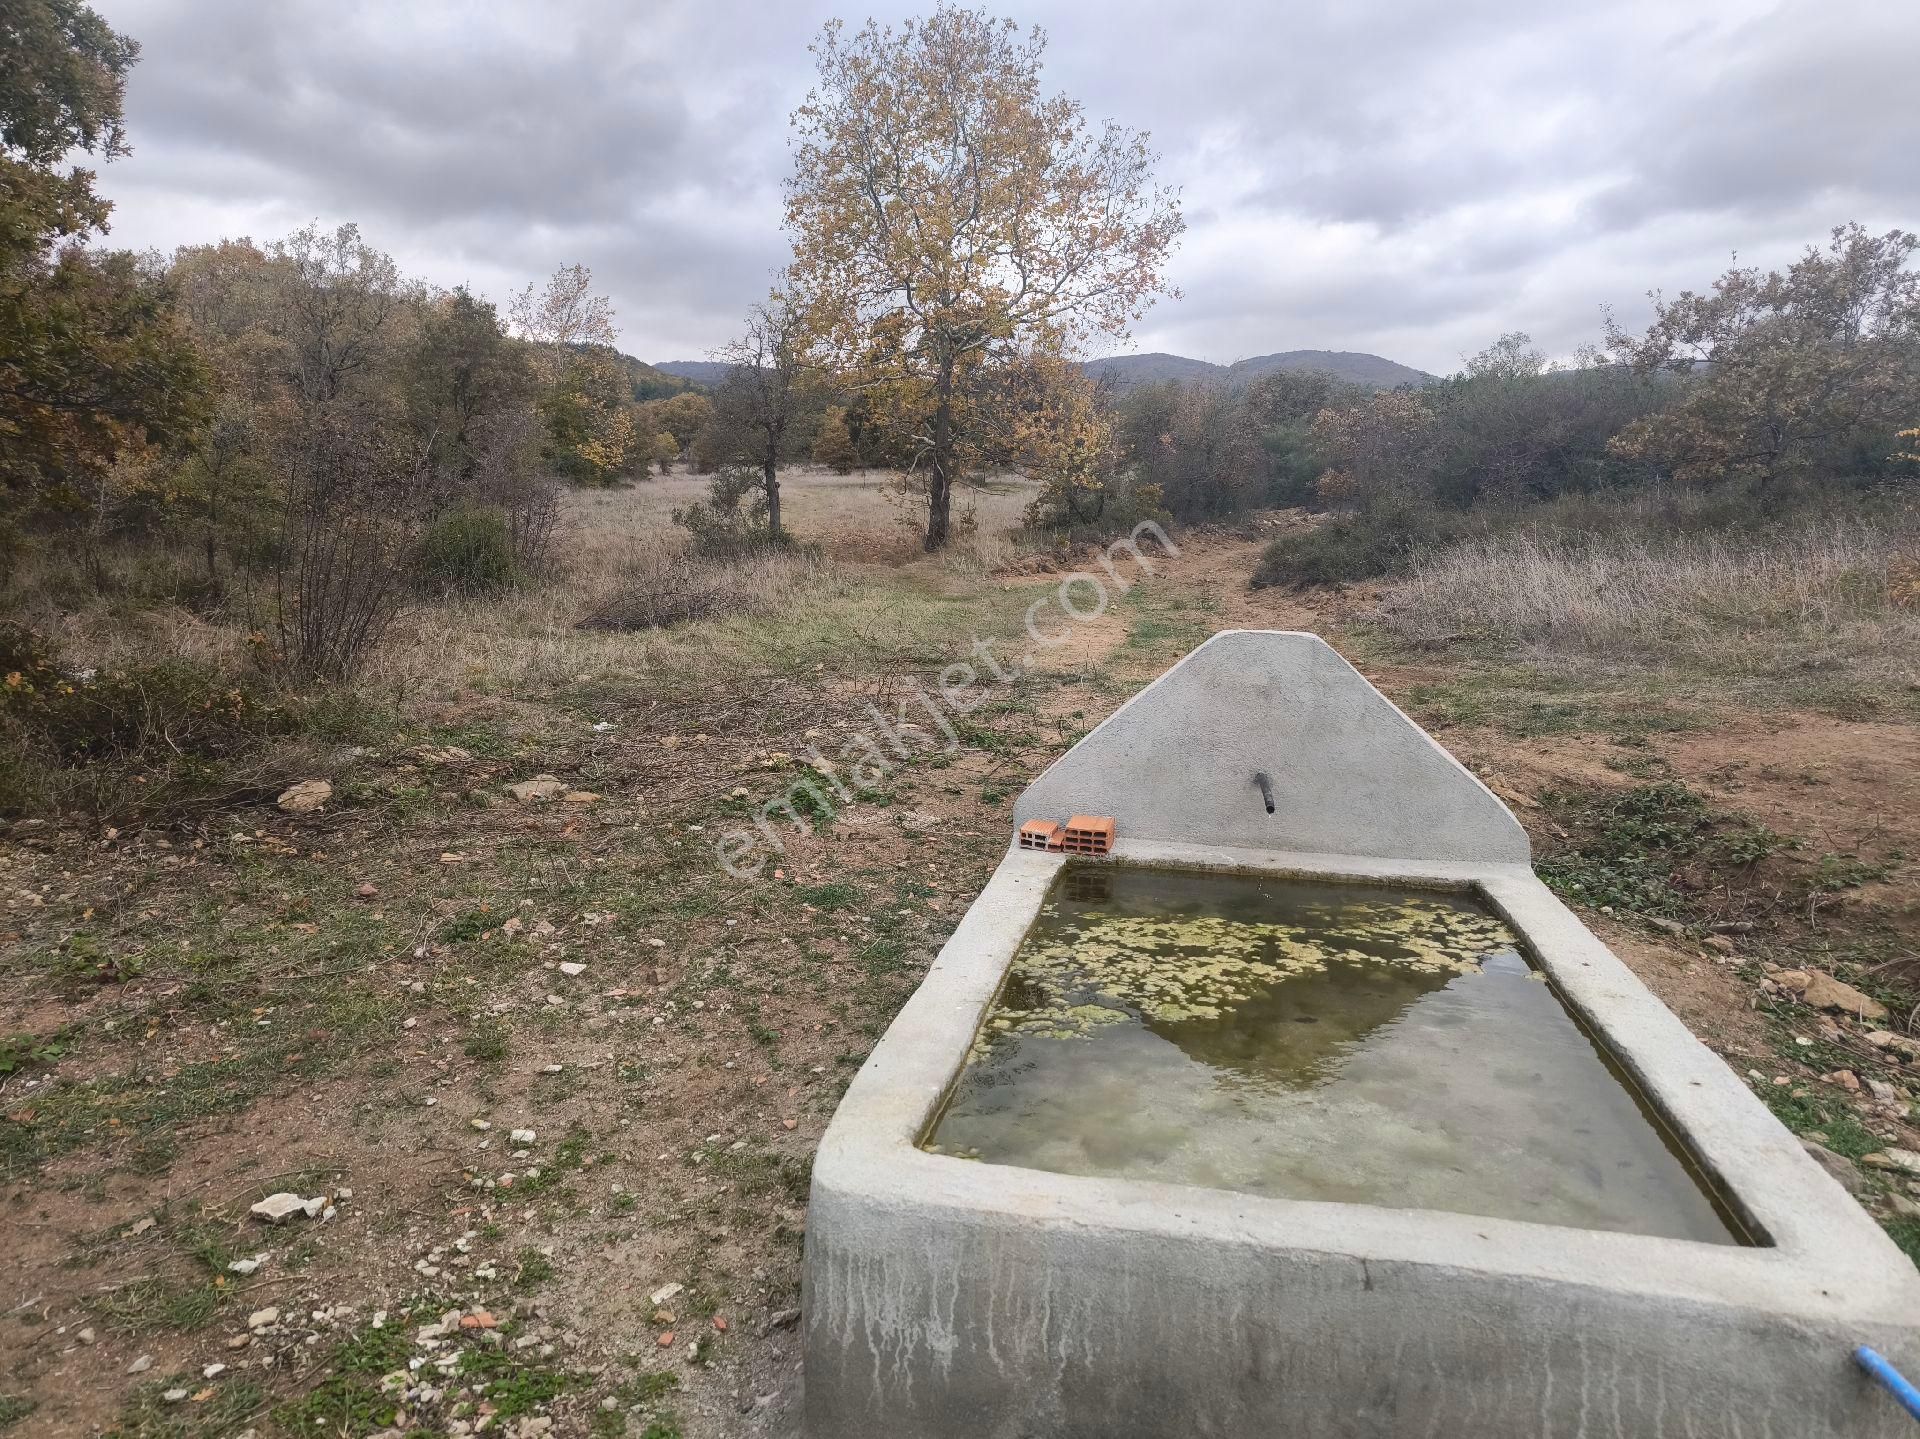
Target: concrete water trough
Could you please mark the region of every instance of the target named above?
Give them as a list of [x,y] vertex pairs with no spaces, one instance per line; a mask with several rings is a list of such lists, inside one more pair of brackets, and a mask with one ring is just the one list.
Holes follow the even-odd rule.
[[[1911,1372],[1920,1366],[1920,1274],[1765,1108],[1532,873],[1527,835],[1497,798],[1312,634],[1219,633],[1116,712],[1024,792],[1014,822],[1111,816],[1117,840],[1101,859],[1011,844],[1006,857],[845,1095],[815,1158],[805,1257],[805,1423],[811,1439],[1143,1439],[1147,1436],[1778,1436],[1787,1439],[1908,1434],[1911,1423],[1850,1359],[1865,1343]],[[1125,935],[1158,936],[1212,1000],[1170,991],[1150,952],[1121,979],[1073,974],[1126,948]],[[1258,1023],[1223,1032],[1234,998],[1259,990]],[[1372,916],[1332,949],[1301,915],[1337,925]],[[1130,896],[1172,896],[1169,909],[1126,908]]]

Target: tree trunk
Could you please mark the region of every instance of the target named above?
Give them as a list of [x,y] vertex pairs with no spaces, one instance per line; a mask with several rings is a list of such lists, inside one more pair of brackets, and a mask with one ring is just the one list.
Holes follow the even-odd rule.
[[210,475],[204,534],[204,556],[209,584],[214,586],[218,582],[216,559],[216,533],[218,521],[218,506],[220,477],[217,471]]
[[784,429],[784,419],[777,416],[762,426],[765,443],[762,460],[763,486],[767,501],[769,536],[777,543],[781,538],[780,494],[777,467]]
[[950,510],[954,441],[952,421],[952,401],[954,358],[949,355],[943,357],[937,381],[929,489],[929,515],[924,547],[929,554],[944,548],[950,539]]

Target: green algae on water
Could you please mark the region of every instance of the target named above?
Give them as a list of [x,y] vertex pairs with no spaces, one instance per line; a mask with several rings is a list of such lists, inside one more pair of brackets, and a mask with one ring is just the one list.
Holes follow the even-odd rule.
[[1728,1243],[1736,1239],[1685,1160],[1520,951],[1515,933],[1467,894],[1102,866],[1067,865],[1022,946],[925,1147],[949,1156],[1065,1173],[1154,1180],[1283,1197],[1436,1209]]

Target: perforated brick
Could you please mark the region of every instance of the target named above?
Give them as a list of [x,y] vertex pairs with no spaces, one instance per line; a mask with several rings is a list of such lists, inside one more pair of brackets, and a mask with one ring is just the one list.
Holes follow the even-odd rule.
[[1039,850],[1058,849],[1061,827],[1057,822],[1045,820],[1029,820],[1021,826],[1017,843],[1021,849]]
[[1115,822],[1111,817],[1076,815],[1070,818],[1062,828],[1061,849],[1067,853],[1102,855],[1110,853],[1115,833]]

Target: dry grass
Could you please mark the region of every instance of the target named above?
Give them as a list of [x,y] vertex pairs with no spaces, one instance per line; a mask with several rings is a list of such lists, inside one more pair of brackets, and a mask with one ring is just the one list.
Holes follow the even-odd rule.
[[[647,673],[721,679],[803,657],[808,669],[846,651],[938,645],[947,601],[1027,548],[1016,531],[1033,487],[1019,477],[1001,477],[957,495],[955,545],[937,559],[921,554],[917,517],[894,476],[877,471],[842,476],[813,467],[798,467],[782,474],[784,518],[804,548],[725,564],[693,563],[671,513],[707,496],[708,477],[676,473],[617,490],[566,492],[551,572],[542,581],[492,596],[423,598],[408,608],[371,658],[362,680],[373,694],[402,704],[451,702],[469,694],[542,692],[593,677]],[[270,590],[204,614],[164,598],[173,585],[196,574],[197,555],[151,546],[129,561],[137,588],[117,597],[92,595],[48,555],[15,589],[16,616],[51,638],[68,664],[106,669],[179,657],[242,674],[254,659],[248,633],[267,624]],[[660,630],[582,629],[582,622],[651,595],[665,602],[689,601],[687,623]]]
[[1716,676],[1765,680],[1843,670],[1854,683],[1908,687],[1920,681],[1920,527],[1835,519],[1774,538],[1685,537],[1666,540],[1641,536],[1568,542],[1517,534],[1470,542],[1429,554],[1391,595],[1383,618],[1401,640],[1427,650],[1466,638],[1497,640],[1532,657],[1651,664]]
[[[843,476],[810,464],[781,471],[783,525],[801,541],[817,546],[829,559],[849,563],[902,564],[919,557],[925,514],[890,471],[858,471]],[[588,534],[670,531],[672,510],[706,499],[709,477],[676,472],[621,490],[573,492],[566,497],[565,522]],[[1019,475],[996,475],[956,492],[954,506],[955,541],[951,562],[965,567],[986,568],[1021,547],[1015,535],[1037,486]]]
[[[417,607],[402,618],[367,672],[371,685],[412,699],[451,700],[476,691],[526,693],[610,676],[677,676],[689,683],[718,682],[770,668],[837,668],[847,655],[928,648],[944,656],[956,593],[977,591],[969,582],[1015,553],[1019,542],[1010,532],[1026,505],[1030,485],[1009,482],[973,493],[973,518],[946,556],[927,558],[882,474],[842,476],[809,467],[783,474],[783,517],[803,547],[724,563],[692,561],[670,513],[706,496],[707,478],[674,474],[620,490],[570,492],[565,498],[554,573],[548,582],[495,597],[447,600]],[[666,628],[594,626],[592,620],[659,606],[663,613],[678,604],[698,611]]]

